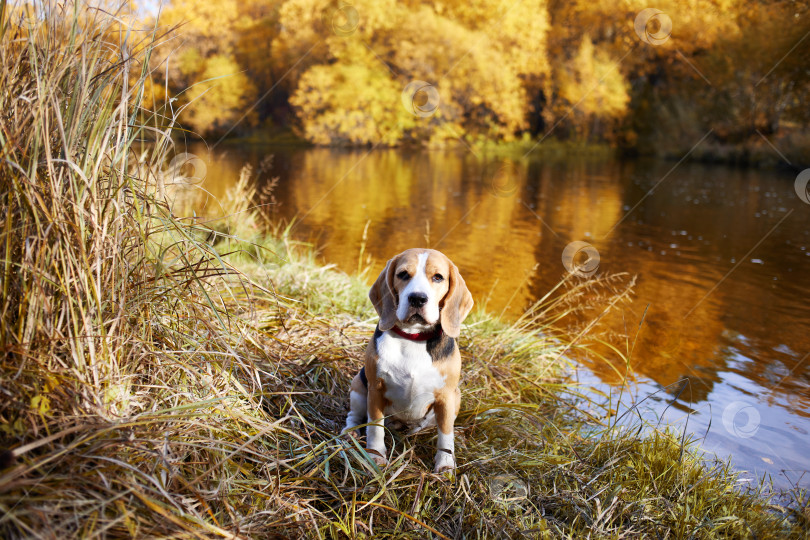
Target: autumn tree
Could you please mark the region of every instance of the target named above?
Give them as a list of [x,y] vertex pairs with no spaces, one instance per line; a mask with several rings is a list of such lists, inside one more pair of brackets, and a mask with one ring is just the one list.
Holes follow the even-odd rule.
[[594,45],[589,36],[585,35],[575,56],[567,65],[561,66],[555,79],[558,86],[556,90],[563,105],[569,109],[556,121],[552,115],[548,119],[549,124],[553,121],[561,122],[568,119],[579,139],[588,139],[592,134],[603,138],[610,133],[616,122],[621,120],[626,113],[629,100],[628,85],[619,68],[617,60],[603,49]]
[[257,125],[258,113],[255,108],[259,95],[259,89],[271,85],[274,78],[265,52],[275,32],[277,4],[252,0],[218,0],[202,3],[185,0],[173,0],[167,9],[161,13],[160,22],[164,28],[177,27],[176,37],[161,47],[153,58],[153,74],[156,89],[168,86],[169,94],[163,96],[162,102],[170,107],[170,111],[185,107],[180,122],[201,135],[224,134],[235,127],[248,128]]
[[[741,0],[663,0],[654,3],[656,16],[639,26],[650,6],[646,0],[610,1],[482,0],[477,2],[412,0],[213,0],[205,3],[173,0],[160,18],[162,28],[179,25],[179,30],[153,59],[154,82],[146,89],[157,110],[164,106],[168,115],[182,109],[181,121],[200,135],[243,134],[278,123],[291,127],[307,140],[322,145],[393,145],[405,143],[441,145],[450,140],[478,138],[508,140],[528,131],[539,136],[610,142],[647,151],[678,152],[691,146],[710,130],[714,140],[735,143],[786,129],[806,131],[809,113],[806,104],[810,86],[806,59],[810,53],[810,20],[806,1],[748,2]],[[653,42],[643,37],[661,32],[667,35]]]
[[[298,65],[309,64],[305,72],[299,74],[295,64],[291,65],[291,79],[298,79],[290,101],[295,108],[302,133],[317,143],[389,143],[405,140],[441,142],[475,132],[498,138],[509,138],[526,127],[530,111],[527,84],[547,71],[544,47],[547,11],[540,1],[527,2],[509,12],[505,3],[495,1],[471,11],[460,3],[445,6],[425,3],[357,2],[351,6],[359,15],[358,28],[348,35],[331,32],[321,17],[309,14],[330,13],[331,3],[317,0],[289,0],[281,10],[281,32],[274,44],[287,63],[292,62],[288,51],[302,52]],[[437,97],[436,109],[428,115],[415,114],[402,104],[402,93],[411,81],[424,81]],[[532,36],[520,47],[521,36]],[[514,31],[504,32],[501,23]]]

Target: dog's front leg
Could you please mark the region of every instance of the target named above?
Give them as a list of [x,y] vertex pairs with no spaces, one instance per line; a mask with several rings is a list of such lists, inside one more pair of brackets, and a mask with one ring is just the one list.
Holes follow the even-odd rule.
[[367,442],[367,450],[370,455],[376,464],[381,467],[387,465],[387,453],[384,438],[385,433],[383,425],[384,409],[384,399],[380,390],[377,384],[373,384],[370,379],[368,398],[368,409]]
[[350,409],[343,432],[355,437],[357,436],[357,432],[353,428],[366,422],[367,416],[368,391],[361,379],[361,375],[359,372],[354,378],[351,384],[350,391]]
[[454,391],[448,392],[442,392],[437,398],[434,404],[434,408],[438,432],[437,452],[435,458],[435,466],[434,473],[440,473],[446,471],[455,469],[454,428],[454,424],[459,408],[460,402],[458,388]]

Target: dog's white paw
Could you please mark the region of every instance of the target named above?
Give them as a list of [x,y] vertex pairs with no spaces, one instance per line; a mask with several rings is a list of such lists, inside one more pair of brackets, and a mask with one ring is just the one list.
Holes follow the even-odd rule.
[[454,470],[456,466],[455,460],[452,454],[441,450],[437,452],[435,459],[435,464],[434,473],[441,473]]
[[378,467],[384,467],[389,463],[385,455],[384,451],[375,450],[368,448],[366,450],[369,456],[374,462]]

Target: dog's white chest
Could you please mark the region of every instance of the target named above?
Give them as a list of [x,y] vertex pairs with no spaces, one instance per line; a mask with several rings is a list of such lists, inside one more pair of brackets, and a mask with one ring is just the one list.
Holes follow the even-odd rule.
[[385,331],[377,340],[376,344],[378,356],[377,367],[377,374],[385,383],[385,397],[392,403],[385,410],[385,415],[391,415],[405,422],[414,422],[422,419],[435,398],[434,392],[445,385],[445,379],[433,365],[432,359],[427,350],[425,342],[417,342],[398,338]]

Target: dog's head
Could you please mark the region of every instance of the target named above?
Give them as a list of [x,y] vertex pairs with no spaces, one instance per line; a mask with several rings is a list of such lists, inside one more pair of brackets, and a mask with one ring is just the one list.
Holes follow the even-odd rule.
[[455,264],[441,252],[429,249],[409,249],[391,259],[370,290],[369,297],[380,317],[379,327],[383,332],[397,325],[406,330],[423,331],[440,324],[445,334],[451,337],[458,337],[461,324],[473,307],[473,299]]

